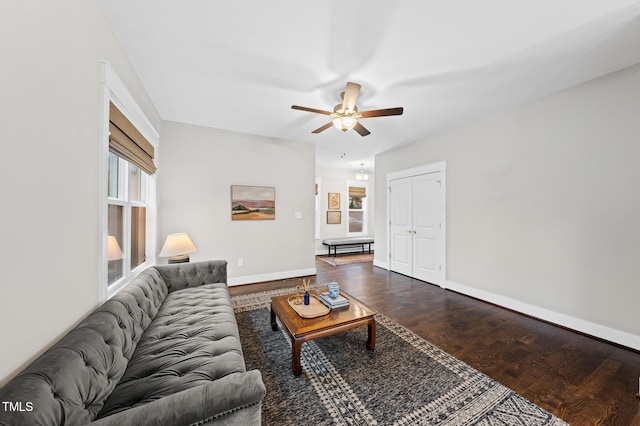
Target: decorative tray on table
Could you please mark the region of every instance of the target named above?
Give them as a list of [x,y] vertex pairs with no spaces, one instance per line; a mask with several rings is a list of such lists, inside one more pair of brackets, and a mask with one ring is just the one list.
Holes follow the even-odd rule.
[[305,318],[314,318],[322,316],[327,314],[330,312],[330,308],[320,301],[316,296],[311,294],[309,298],[309,305],[299,304],[295,304],[296,296],[297,295],[293,295],[287,299],[288,303],[300,317]]

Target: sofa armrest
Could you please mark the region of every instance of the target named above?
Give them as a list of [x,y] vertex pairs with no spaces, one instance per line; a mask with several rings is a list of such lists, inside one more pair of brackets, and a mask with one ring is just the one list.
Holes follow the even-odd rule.
[[223,260],[213,260],[191,263],[183,263],[154,266],[164,280],[169,292],[180,290],[186,288],[199,286],[204,284],[219,283],[227,283],[227,261]]
[[88,426],[154,425],[163,426],[176,426],[198,424],[238,425],[259,425],[261,421],[261,404],[266,391],[260,372],[256,369],[245,373],[234,373],[217,380],[198,387],[188,389],[143,405],[119,412],[92,422]]

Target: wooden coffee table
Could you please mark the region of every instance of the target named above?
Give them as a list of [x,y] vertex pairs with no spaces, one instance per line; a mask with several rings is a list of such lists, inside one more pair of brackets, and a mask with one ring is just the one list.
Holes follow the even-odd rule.
[[316,318],[306,319],[299,316],[291,307],[287,301],[291,294],[273,297],[271,301],[271,320],[272,330],[277,331],[278,327],[275,317],[279,319],[291,339],[292,345],[292,357],[293,371],[296,376],[300,375],[302,371],[300,356],[302,343],[322,337],[333,335],[340,332],[367,325],[368,329],[368,338],[366,344],[367,349],[373,350],[375,346],[376,325],[375,320],[375,312],[371,310],[355,299],[341,291],[341,293],[351,301],[349,306],[332,310],[329,314]]

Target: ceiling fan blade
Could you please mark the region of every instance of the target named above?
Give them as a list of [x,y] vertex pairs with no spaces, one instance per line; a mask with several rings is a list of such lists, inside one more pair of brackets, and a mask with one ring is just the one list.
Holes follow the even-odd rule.
[[305,111],[315,113],[323,114],[327,115],[331,115],[333,113],[328,111],[311,108],[296,105],[292,105],[291,108],[297,110]]
[[330,122],[313,131],[311,132],[316,134],[321,132],[333,126],[333,122]]
[[342,108],[345,113],[353,111],[359,94],[360,93],[361,85],[356,83],[351,82],[347,82],[346,87],[344,94]]
[[365,128],[360,122],[357,122],[354,128],[352,128],[362,136],[366,136],[370,134],[370,131]]
[[382,109],[376,110],[372,110],[360,112],[357,114],[362,118],[366,118],[386,116],[403,115],[403,107],[397,107],[395,108]]

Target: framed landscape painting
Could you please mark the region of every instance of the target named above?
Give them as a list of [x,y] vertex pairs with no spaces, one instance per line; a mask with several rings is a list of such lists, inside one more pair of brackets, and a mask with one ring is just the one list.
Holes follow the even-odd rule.
[[236,185],[231,185],[231,206],[232,220],[275,220],[275,187]]

